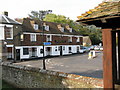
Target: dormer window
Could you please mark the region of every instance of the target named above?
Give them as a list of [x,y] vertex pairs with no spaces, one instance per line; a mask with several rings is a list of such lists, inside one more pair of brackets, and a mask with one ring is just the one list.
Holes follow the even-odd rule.
[[49,31],[49,27],[50,26],[46,25],[44,26],[46,31]]
[[69,30],[72,34],[72,28],[71,28]]
[[71,29],[69,25],[66,25],[66,29],[70,31],[69,32],[73,33],[72,32],[72,27]]
[[60,31],[63,32],[64,32],[64,27],[61,27]]
[[33,26],[35,30],[39,30],[38,29],[39,26],[36,24],[33,25]]
[[64,32],[64,27],[60,26],[62,25],[57,25],[58,29],[62,32]]

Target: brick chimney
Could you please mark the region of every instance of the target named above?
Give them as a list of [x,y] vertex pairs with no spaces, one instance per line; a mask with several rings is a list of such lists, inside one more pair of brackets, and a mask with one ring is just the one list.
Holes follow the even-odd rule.
[[6,11],[4,11],[3,14],[7,16],[8,16],[8,12]]

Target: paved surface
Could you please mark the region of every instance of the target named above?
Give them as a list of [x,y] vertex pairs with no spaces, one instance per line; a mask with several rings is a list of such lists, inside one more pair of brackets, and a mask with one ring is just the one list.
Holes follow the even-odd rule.
[[[67,56],[62,56],[58,57],[48,58],[46,60],[46,66],[47,70],[57,71],[62,72],[74,74],[86,76],[91,77],[97,78],[101,78],[103,77],[102,75],[103,71],[102,64],[102,52],[98,52],[97,54],[96,52],[97,57],[93,59],[88,59],[88,55],[87,53],[83,54],[79,54]],[[37,67],[42,68],[42,59],[38,60],[34,60],[26,61],[18,63],[15,64],[18,64],[23,65],[31,67]]]

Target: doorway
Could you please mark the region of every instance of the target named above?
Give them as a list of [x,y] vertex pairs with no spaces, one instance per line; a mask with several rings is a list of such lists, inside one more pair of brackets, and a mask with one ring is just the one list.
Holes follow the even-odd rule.
[[69,53],[73,53],[71,51],[71,47],[69,47]]
[[37,48],[32,48],[32,57],[36,57],[37,55]]
[[20,49],[16,49],[16,60],[20,60]]
[[62,46],[58,47],[60,48],[60,55],[62,56],[63,55]]
[[49,56],[51,55],[51,47],[46,47],[46,55]]

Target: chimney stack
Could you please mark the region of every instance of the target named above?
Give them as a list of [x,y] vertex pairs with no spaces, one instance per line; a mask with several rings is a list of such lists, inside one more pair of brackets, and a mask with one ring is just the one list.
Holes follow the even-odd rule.
[[3,14],[7,16],[8,16],[8,12],[6,11],[4,11]]

